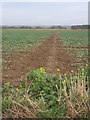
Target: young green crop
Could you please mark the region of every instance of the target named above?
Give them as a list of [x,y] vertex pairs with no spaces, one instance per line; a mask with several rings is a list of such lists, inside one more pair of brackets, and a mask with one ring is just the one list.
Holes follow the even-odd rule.
[[65,31],[60,31],[60,32],[59,36],[64,44],[69,46],[72,47],[87,47],[88,45],[88,30],[63,30]]
[[67,54],[73,55],[77,58],[81,58],[79,59],[83,58],[85,62],[86,61],[87,63],[88,59],[87,60],[88,56],[88,51],[89,53],[88,48],[88,30],[76,30],[68,29],[70,30],[66,30],[60,31],[60,33],[58,37],[62,39],[61,40],[66,47],[63,49],[68,50]]
[[13,52],[18,50],[18,52],[21,51],[29,50],[34,47],[41,42],[45,40],[44,38],[49,37],[49,35],[55,33],[55,31],[45,30],[41,30],[25,29],[3,29],[2,32],[2,48],[3,52],[7,52],[8,51],[13,53],[15,53]]

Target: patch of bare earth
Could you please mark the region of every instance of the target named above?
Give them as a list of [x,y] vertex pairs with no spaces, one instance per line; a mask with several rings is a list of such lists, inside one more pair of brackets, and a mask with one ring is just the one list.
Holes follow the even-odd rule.
[[[44,67],[47,73],[51,75],[56,74],[58,73],[63,75],[63,73],[65,73],[71,70],[76,70],[76,67],[71,66],[71,64],[76,63],[76,58],[72,55],[67,54],[67,50],[65,50],[62,43],[58,37],[57,39],[58,33],[54,34],[52,34],[48,39],[40,44],[40,45],[33,49],[29,51],[25,52],[21,52],[21,55],[25,55],[20,57],[19,57],[16,55],[10,54],[8,58],[6,55],[3,55],[3,59],[4,59],[9,62],[5,63],[3,63],[3,66],[6,66],[8,69],[3,70],[2,73],[2,77],[3,83],[8,82],[10,82],[14,85],[12,86],[17,86],[20,81],[22,81],[28,73],[30,70],[35,69],[42,67]],[[58,69],[62,70],[59,72],[56,70]]]

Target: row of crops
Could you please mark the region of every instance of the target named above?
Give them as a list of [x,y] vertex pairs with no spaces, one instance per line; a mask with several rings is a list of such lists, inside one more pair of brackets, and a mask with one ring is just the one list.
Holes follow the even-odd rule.
[[86,30],[38,30],[22,29],[3,29],[2,32],[2,36],[3,50],[12,50],[16,48],[21,47],[21,49],[25,49],[24,48],[29,46],[33,44],[37,44],[43,40],[39,38],[44,38],[49,36],[51,34],[58,32],[58,33],[60,32],[59,36],[58,37],[62,39],[64,44],[69,46],[72,47],[87,47],[88,45],[88,31]]
[[88,62],[88,30],[66,30],[64,31],[60,31],[59,38],[61,38],[62,41],[65,46],[67,46],[65,49],[70,51],[66,53],[69,54],[70,54],[75,56],[77,60],[77,64],[76,62],[73,66],[79,66],[80,65],[81,67],[82,63],[79,62],[82,60],[85,62]]
[[3,54],[4,52],[6,53],[7,51],[12,52],[12,50],[14,54],[14,51],[19,51],[17,52],[21,51],[24,51],[29,50],[34,47],[38,44],[41,44],[39,43],[43,41],[46,39],[42,39],[48,37],[49,35],[54,33],[55,31],[42,30],[38,30],[22,29],[4,29],[2,32],[2,38],[3,42],[2,40],[3,50]]
[[[72,29],[66,30],[48,30],[42,29],[44,30],[36,29],[38,30],[34,29],[3,29],[2,32],[2,46],[3,54],[5,54],[7,58],[8,56],[9,58],[9,54],[16,54],[18,56],[21,50],[22,51],[28,51],[35,47],[43,41],[45,41],[45,38],[48,38],[51,34],[56,33],[58,33],[58,36],[56,37],[60,38],[63,43],[65,47],[64,48],[67,52],[67,54],[70,54],[75,56],[77,60],[78,61],[74,64],[72,64],[72,66],[76,66],[80,65],[80,67],[82,63],[80,61],[84,60],[84,63],[88,62],[88,31],[86,30],[70,30]],[[3,62],[5,61],[3,58]]]
[[[88,56],[88,48],[87,50],[88,44],[88,31],[86,30],[42,30],[26,29],[3,29],[2,32],[2,46],[3,54],[7,54],[8,52],[8,54],[12,53],[13,54],[17,53],[16,54],[20,52],[21,51],[27,51],[35,47],[43,41],[45,40],[45,38],[49,37],[51,34],[59,32],[58,37],[62,40],[63,44],[67,46],[66,50],[75,51],[76,51],[76,52],[75,56],[77,57],[81,57],[81,58],[85,56]],[[67,54],[71,54],[70,52]],[[87,59],[85,58],[84,58],[85,60]]]
[[80,47],[78,48],[83,47],[87,47],[88,45],[88,30],[67,30],[63,31],[60,31],[60,35],[59,36],[63,41],[64,44],[69,46],[72,47]]

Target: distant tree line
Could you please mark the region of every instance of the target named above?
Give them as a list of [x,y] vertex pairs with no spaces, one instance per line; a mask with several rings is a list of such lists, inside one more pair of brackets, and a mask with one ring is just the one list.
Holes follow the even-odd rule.
[[12,29],[10,28],[15,29],[66,29],[66,27],[60,26],[46,26],[48,27],[40,26],[2,26],[3,30],[4,28],[7,29],[5,28],[10,29],[8,28]]
[[90,25],[73,25],[75,26],[71,26],[71,29],[90,29]]
[[69,27],[66,26],[55,25],[51,26],[46,26],[48,27],[44,26],[2,26],[2,29],[90,29],[90,25],[79,25],[67,26]]

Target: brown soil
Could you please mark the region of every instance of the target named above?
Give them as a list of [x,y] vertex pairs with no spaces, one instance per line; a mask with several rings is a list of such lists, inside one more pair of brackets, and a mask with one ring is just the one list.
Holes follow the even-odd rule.
[[[63,73],[65,73],[71,70],[77,70],[75,69],[77,68],[70,65],[76,62],[76,58],[72,55],[67,54],[67,51],[69,50],[65,50],[63,46],[64,46],[60,40],[60,39],[57,38],[58,33],[54,34],[52,34],[47,40],[43,42],[35,48],[29,51],[25,52],[21,52],[21,55],[25,55],[20,57],[19,57],[16,55],[14,55],[10,54],[9,57],[3,55],[3,59],[4,59],[9,62],[5,63],[3,63],[3,66],[6,66],[8,69],[2,71],[2,81],[3,83],[8,82],[10,82],[14,85],[12,86],[17,86],[20,81],[22,81],[31,69],[36,69],[42,67],[44,67],[47,73],[51,75],[56,74],[58,73],[63,75]],[[59,72],[55,69],[60,69],[61,71]]]

